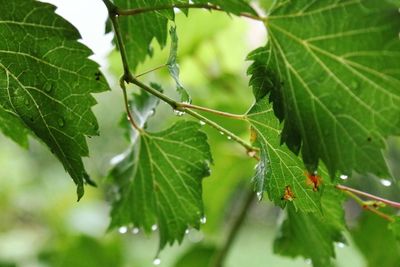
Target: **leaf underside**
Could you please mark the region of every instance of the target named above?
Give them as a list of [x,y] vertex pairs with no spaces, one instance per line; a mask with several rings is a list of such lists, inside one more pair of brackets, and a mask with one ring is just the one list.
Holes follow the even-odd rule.
[[282,132],[282,140],[295,154],[300,151],[308,170],[312,171],[317,168],[320,159],[324,162],[331,176],[337,172],[349,174],[354,170],[360,173],[370,172],[382,177],[389,175],[382,151],[385,147],[385,140],[389,135],[400,135],[400,41],[399,36],[400,22],[399,3],[391,1],[344,0],[337,1],[276,1],[269,14],[267,24],[269,39],[267,45],[254,51],[249,58],[255,62],[249,70],[254,93],[258,100],[267,94],[273,104],[275,115],[285,123]]
[[108,85],[98,69],[98,65],[86,57],[91,56],[91,51],[79,42],[80,34],[74,27],[62,18],[54,13],[55,7],[51,5],[31,0],[18,0],[12,1],[0,0],[0,6],[8,12],[0,12],[0,33],[2,41],[0,43],[0,127],[4,134],[23,146],[27,146],[27,133],[33,134],[46,144],[62,163],[78,187],[78,199],[83,195],[83,186],[84,182],[92,183],[84,168],[82,157],[89,155],[85,136],[98,135],[98,124],[90,108],[97,103],[90,93],[98,93],[108,89]]

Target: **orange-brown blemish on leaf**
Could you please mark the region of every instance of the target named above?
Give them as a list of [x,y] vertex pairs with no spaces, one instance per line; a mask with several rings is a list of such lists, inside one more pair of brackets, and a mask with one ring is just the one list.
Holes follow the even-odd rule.
[[257,138],[257,134],[256,130],[252,127],[250,129],[250,139],[251,143],[254,143],[255,142]]
[[287,185],[284,190],[284,194],[281,199],[287,201],[293,201],[295,198],[295,196],[290,186],[288,185]]
[[313,191],[318,191],[320,186],[321,186],[322,182],[322,178],[318,175],[315,173],[310,173],[307,171],[305,172],[306,180],[306,184],[313,187]]

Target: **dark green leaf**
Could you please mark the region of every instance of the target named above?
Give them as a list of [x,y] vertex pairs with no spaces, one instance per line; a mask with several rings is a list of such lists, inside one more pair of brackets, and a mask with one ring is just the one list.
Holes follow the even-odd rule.
[[332,266],[331,260],[335,257],[334,246],[334,242],[344,242],[341,232],[345,229],[344,222],[344,214],[342,206],[343,198],[340,192],[331,186],[325,188],[324,194],[321,200],[322,204],[322,214],[314,213],[310,213],[296,212],[293,206],[289,205],[287,209],[287,217],[282,226],[280,234],[274,242],[274,252],[279,254],[293,257],[302,256],[307,259],[311,259],[314,267],[325,267]]
[[182,241],[187,228],[199,228],[200,222],[203,215],[202,192],[202,178],[209,175],[209,165],[211,157],[206,135],[199,131],[200,124],[194,122],[180,121],[167,130],[156,133],[142,133],[125,156],[114,168],[110,174],[111,179],[118,185],[119,197],[113,204],[111,228],[119,226],[131,225],[135,227],[142,228],[147,232],[151,231],[153,225],[157,225],[160,233],[160,250],[168,243],[172,244],[175,240]]
[[365,212],[360,219],[357,228],[351,231],[354,240],[359,249],[366,259],[369,267],[374,267],[378,266],[385,267],[393,267],[398,266],[400,259],[400,246],[394,237],[393,232],[388,229],[388,222],[382,218],[374,214]]
[[32,133],[46,144],[62,163],[71,176],[78,187],[78,199],[82,196],[84,191],[83,187],[84,181],[92,184],[83,166],[82,157],[88,155],[88,151],[85,136],[98,135],[98,124],[90,108],[97,103],[90,94],[104,91],[108,89],[107,83],[98,69],[98,65],[87,58],[92,52],[78,41],[81,37],[76,29],[66,21],[54,13],[55,7],[51,5],[31,0],[18,0],[12,1],[0,0],[3,10],[0,14],[0,32],[2,39],[0,46],[0,127],[4,133],[22,145],[27,146],[27,132]]
[[[284,119],[284,127],[282,133],[282,139],[294,153],[300,151],[309,170],[315,169],[320,158],[325,164],[332,176],[336,171],[349,173],[353,170],[363,173],[371,172],[380,176],[389,176],[382,153],[387,136],[400,134],[400,44],[399,35],[400,21],[399,4],[392,1],[345,0],[333,1],[318,1],[301,0],[297,1],[276,1],[269,14],[267,23],[269,38],[267,48],[257,50],[263,54],[257,58],[257,71],[252,79],[254,84],[265,88],[274,104],[275,111],[280,119]],[[263,71],[266,84],[259,82]]]
[[395,220],[388,225],[389,228],[392,232],[398,241],[400,241],[400,218],[399,216],[395,216],[394,219]]

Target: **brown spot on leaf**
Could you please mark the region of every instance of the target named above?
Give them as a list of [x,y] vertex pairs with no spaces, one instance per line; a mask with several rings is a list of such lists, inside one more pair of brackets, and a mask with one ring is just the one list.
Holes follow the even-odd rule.
[[288,185],[287,185],[284,190],[284,194],[281,199],[282,200],[289,201],[293,201],[295,198],[295,196],[290,186]]

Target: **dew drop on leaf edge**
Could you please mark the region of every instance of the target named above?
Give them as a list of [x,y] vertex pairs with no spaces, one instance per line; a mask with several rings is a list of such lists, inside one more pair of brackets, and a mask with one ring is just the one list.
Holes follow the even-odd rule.
[[157,266],[161,264],[161,260],[159,258],[155,258],[153,261],[153,265]]
[[121,226],[118,230],[118,231],[120,234],[124,234],[128,232],[128,227],[126,226]]
[[135,227],[131,230],[132,234],[136,235],[139,234],[140,230],[139,228]]
[[205,224],[207,221],[207,219],[204,215],[200,220],[201,225],[202,224]]
[[385,179],[381,179],[380,182],[383,186],[388,187],[390,187],[392,184],[393,183],[389,180]]
[[340,175],[340,179],[345,180],[349,179],[348,178],[348,175],[342,174]]
[[159,227],[155,224],[151,226],[151,230],[154,231],[156,231],[158,228]]

